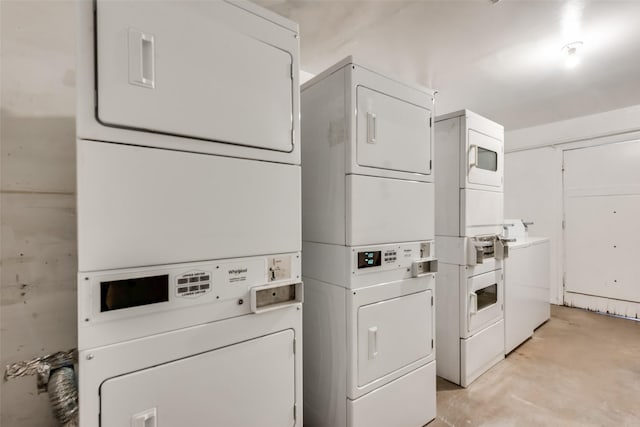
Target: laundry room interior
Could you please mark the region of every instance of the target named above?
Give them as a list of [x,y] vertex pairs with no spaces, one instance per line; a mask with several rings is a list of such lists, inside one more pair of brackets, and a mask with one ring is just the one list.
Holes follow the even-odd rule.
[[0,426],[5,427],[206,427],[640,426],[640,271],[635,267],[640,249],[640,0],[0,0],[0,269]]

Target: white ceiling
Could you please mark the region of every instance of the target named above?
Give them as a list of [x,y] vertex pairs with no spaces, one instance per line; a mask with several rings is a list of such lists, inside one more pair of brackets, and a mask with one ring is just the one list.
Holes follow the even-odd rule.
[[[495,4],[490,0],[409,1],[403,0],[338,1],[322,0],[258,0],[260,4],[299,23],[301,35],[301,69],[316,74],[348,55],[355,55],[358,61],[404,80],[439,90],[436,107],[438,114],[469,108],[504,124],[507,129],[515,129],[640,104],[640,0],[617,1],[613,0],[586,1],[582,0],[502,0]],[[580,65],[570,69],[564,66],[562,46],[576,40],[584,41]]]

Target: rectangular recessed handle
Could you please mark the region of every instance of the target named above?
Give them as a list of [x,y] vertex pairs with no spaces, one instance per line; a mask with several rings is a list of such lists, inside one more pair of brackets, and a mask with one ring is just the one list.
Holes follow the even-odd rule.
[[373,359],[377,357],[378,353],[378,341],[377,337],[378,331],[378,326],[368,328],[368,353],[369,359]]
[[155,45],[154,36],[134,29],[129,29],[129,83],[148,88],[155,88]]
[[376,135],[377,131],[376,126],[376,116],[374,113],[368,112],[367,115],[367,142],[372,144],[376,143]]

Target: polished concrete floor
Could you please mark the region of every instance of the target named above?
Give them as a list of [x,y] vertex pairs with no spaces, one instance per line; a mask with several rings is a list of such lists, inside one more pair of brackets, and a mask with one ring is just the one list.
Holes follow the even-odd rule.
[[640,322],[603,315],[566,307],[552,306],[552,318],[537,330],[532,338],[515,350],[505,359],[465,389],[438,378],[437,417],[428,427],[456,426],[567,426],[640,426]]

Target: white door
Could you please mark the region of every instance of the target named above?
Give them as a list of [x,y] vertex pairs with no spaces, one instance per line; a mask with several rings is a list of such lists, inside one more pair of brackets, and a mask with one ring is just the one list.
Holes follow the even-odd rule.
[[431,174],[431,111],[427,109],[377,91],[361,86],[357,86],[357,161],[359,165],[382,169],[414,173]]
[[610,303],[609,308],[595,303],[589,307],[625,315],[625,312],[617,312],[617,307],[622,307],[625,301],[640,303],[640,270],[637,266],[640,254],[640,141],[629,142],[565,151],[564,162],[565,251],[565,292],[578,294],[588,297],[577,299],[584,302],[593,297],[607,298]]
[[294,333],[291,329],[281,332],[173,362],[107,380],[101,387],[101,427],[207,427],[211,426],[238,427],[284,427],[294,425],[295,386],[294,381],[295,360],[293,351]]
[[503,141],[472,129],[468,129],[467,140],[467,155],[468,183],[498,188],[502,188],[504,170],[503,166],[504,160],[503,145]]
[[464,336],[468,336],[503,318],[503,288],[502,269],[492,271],[468,278],[467,283],[466,307],[467,327]]
[[428,356],[433,352],[432,342],[433,334],[433,308],[431,304],[432,290],[422,292],[358,307],[358,386],[361,387],[381,377]]
[[296,46],[294,34],[238,7],[222,1],[114,1],[98,0],[97,5],[97,118],[106,125],[135,129],[287,152],[292,150],[293,80],[293,58],[289,48],[275,45],[276,41],[289,37]]

